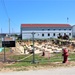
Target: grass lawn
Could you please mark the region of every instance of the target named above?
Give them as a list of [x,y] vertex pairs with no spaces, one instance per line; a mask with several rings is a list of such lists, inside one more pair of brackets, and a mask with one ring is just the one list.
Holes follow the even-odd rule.
[[[19,62],[15,62],[14,64],[8,65],[6,67],[27,67],[27,66],[29,67],[29,66],[39,66],[39,65],[43,65],[44,66],[44,65],[52,65],[52,63],[54,63],[54,62],[59,62],[62,63],[63,60],[62,53],[55,54],[55,52],[52,57],[50,57],[50,59],[49,58],[46,58],[39,55],[35,55],[35,62],[39,62],[35,64],[32,64],[33,56],[30,56],[31,57],[25,58],[25,57],[27,57],[27,55],[14,55],[14,56],[10,56],[10,58],[16,60],[24,59]],[[69,55],[69,59],[70,59],[70,61],[75,61],[75,53]],[[24,58],[25,58],[25,59]]]
[[[20,62],[16,62],[12,63],[14,62],[9,63],[7,63],[11,65],[5,65],[5,67],[24,67],[35,66],[44,65],[42,66],[47,65],[52,65],[52,63],[58,62],[62,63],[63,60],[62,53],[53,53],[51,57],[49,58],[51,59],[47,58],[46,58],[40,55],[41,54],[36,54],[35,57],[35,62],[38,62],[36,64],[32,64],[33,59],[33,55],[9,55],[10,60],[16,60],[14,61],[18,60],[19,61],[20,59]],[[75,61],[75,53],[69,53],[69,58],[68,56],[69,60],[70,61]],[[9,48],[5,48],[6,50],[4,51],[8,52],[11,50]],[[27,57],[27,58],[26,59],[26,57]],[[53,65],[54,65],[54,64],[53,63]]]

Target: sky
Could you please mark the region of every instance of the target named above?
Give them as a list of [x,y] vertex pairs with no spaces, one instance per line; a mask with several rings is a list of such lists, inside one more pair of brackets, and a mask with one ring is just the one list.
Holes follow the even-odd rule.
[[71,25],[75,25],[75,0],[0,0],[0,33],[9,33],[9,17],[10,19],[10,33],[16,33],[20,32],[21,23],[22,24],[37,24],[35,23],[42,24],[67,24],[67,23]]

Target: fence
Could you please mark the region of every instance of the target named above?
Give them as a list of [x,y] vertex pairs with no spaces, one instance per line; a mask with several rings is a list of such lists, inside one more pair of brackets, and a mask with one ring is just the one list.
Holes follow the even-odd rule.
[[[48,39],[38,40],[37,39],[35,40],[34,34],[32,37],[33,37],[31,41],[31,39],[29,40],[22,40],[16,41],[16,47],[7,47],[9,48],[5,47],[5,56],[4,53],[4,49],[1,53],[0,51],[0,61],[13,62],[11,61],[16,62],[33,62],[31,63],[40,62],[48,62],[61,61],[62,63],[62,55],[61,50],[62,52],[62,47],[58,46],[60,45],[54,44],[53,44],[52,40]],[[46,56],[42,56],[42,54],[45,49]],[[0,45],[2,45],[1,38],[0,40]],[[73,61],[74,56],[72,59]]]

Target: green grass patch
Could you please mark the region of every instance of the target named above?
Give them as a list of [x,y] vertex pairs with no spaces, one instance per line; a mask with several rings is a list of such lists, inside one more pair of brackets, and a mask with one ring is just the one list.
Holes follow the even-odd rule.
[[[10,48],[5,47],[5,52],[9,52],[10,50]],[[1,51],[4,52],[4,49]]]
[[75,61],[75,53],[70,53],[68,58],[69,58],[70,61]]
[[[43,65],[41,66],[46,65],[47,65],[51,63],[58,62],[62,62],[63,60],[62,53],[53,53],[53,54],[52,58],[51,56],[49,60],[49,58],[46,58],[37,54],[35,56],[35,62],[39,62],[35,64],[32,64],[33,58],[33,56],[27,57],[29,58],[23,59],[24,58],[28,56],[29,55],[16,55],[9,57],[12,59],[17,60],[24,59],[19,62],[16,62],[10,65],[5,66],[8,67],[23,67],[32,66],[36,66]],[[70,61],[75,61],[75,53],[70,54],[72,53],[69,54]],[[25,61],[31,61],[29,62],[23,62]]]

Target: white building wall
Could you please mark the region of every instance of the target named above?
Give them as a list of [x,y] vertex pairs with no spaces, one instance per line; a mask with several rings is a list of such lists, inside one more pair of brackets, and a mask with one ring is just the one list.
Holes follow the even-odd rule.
[[75,36],[75,25],[72,27],[72,32],[74,38]]
[[[57,38],[59,33],[63,35],[64,35],[65,32],[67,34],[68,36],[70,32],[71,34],[71,36],[68,37],[72,38],[72,34],[72,30],[60,30],[62,31],[57,30],[53,31],[54,30],[46,31],[41,31],[37,30],[39,31],[22,31],[22,39],[32,39],[32,32],[35,32],[34,37],[35,38],[40,39],[53,38]],[[48,33],[50,33],[50,36],[48,36]],[[55,36],[52,35],[55,33]],[[41,35],[44,34],[44,36]]]
[[26,33],[22,34],[22,39],[31,39],[32,38],[32,34],[30,33],[26,34],[28,33],[24,34]]

